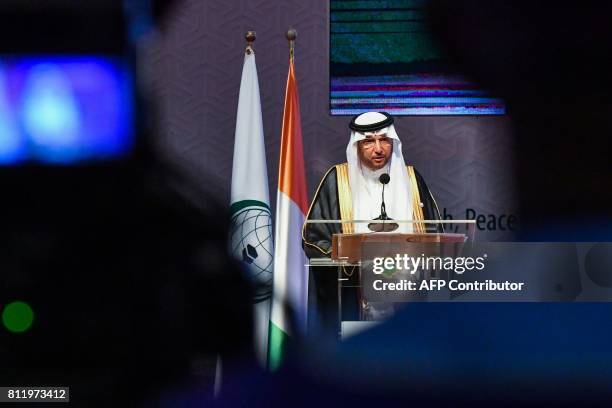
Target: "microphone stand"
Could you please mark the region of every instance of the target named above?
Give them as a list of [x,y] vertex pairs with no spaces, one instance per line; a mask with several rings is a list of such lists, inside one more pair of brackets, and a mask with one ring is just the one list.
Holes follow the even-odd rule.
[[[374,220],[380,220],[384,221],[389,220],[393,220],[386,214],[386,207],[384,199],[384,195],[385,185],[389,183],[390,179],[388,174],[385,173],[380,176],[379,180],[383,186],[382,188],[381,207],[381,214]],[[388,232],[396,230],[400,226],[396,223],[372,223],[368,224],[368,229],[374,232]]]

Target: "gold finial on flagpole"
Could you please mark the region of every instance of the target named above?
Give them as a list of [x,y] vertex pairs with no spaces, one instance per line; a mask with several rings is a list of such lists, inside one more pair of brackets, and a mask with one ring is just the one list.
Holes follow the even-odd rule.
[[286,34],[286,38],[287,38],[289,42],[290,52],[290,60],[292,60],[293,62],[294,56],[294,44],[297,37],[297,32],[294,28],[290,28],[287,32]]
[[245,35],[245,38],[247,42],[247,47],[246,45],[245,53],[250,54],[254,53],[253,46],[253,42],[255,41],[256,37],[256,32],[254,31],[247,31]]

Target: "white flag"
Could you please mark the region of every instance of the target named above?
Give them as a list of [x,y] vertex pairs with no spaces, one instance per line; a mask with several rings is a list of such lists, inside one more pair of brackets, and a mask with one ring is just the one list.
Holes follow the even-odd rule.
[[234,256],[241,261],[255,284],[254,311],[255,351],[261,364],[265,367],[267,359],[268,334],[273,265],[274,260],[273,253],[272,225],[270,208],[265,148],[259,89],[254,52],[249,48],[245,54],[238,104],[233,163],[231,193],[231,250]]

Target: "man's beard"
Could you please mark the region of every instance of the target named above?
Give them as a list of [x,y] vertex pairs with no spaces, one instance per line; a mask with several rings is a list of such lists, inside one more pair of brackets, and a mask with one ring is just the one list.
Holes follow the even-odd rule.
[[[389,159],[385,158],[385,156],[382,156],[378,157],[374,157],[369,161],[365,162],[366,166],[372,170],[379,170],[383,168],[388,165]],[[377,161],[381,164],[377,164],[374,160],[377,159],[383,159],[379,161]]]

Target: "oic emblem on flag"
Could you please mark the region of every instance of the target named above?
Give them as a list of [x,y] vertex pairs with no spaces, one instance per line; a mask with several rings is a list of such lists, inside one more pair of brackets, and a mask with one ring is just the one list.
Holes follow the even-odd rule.
[[244,200],[232,204],[231,226],[230,237],[232,255],[242,263],[253,282],[255,289],[254,298],[255,302],[260,302],[270,298],[272,289],[273,265],[273,251],[272,226],[270,209],[265,203],[253,200]]

